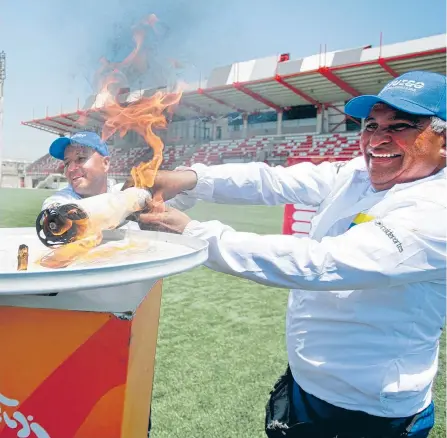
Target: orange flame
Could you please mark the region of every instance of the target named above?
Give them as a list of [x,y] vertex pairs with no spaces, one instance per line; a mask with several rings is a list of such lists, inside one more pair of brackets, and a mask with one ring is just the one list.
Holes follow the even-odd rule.
[[78,263],[89,263],[105,261],[109,261],[116,254],[121,255],[121,259],[127,257],[131,254],[137,254],[148,250],[148,243],[143,241],[132,239],[121,242],[114,242],[113,246],[98,246],[102,240],[102,234],[97,234],[55,249],[43,256],[38,262],[41,266],[54,269],[59,268],[64,268],[70,265],[74,262]]
[[[136,102],[122,105],[119,101],[118,93],[127,87],[126,70],[132,69],[138,73],[143,73],[147,65],[147,54],[142,51],[143,42],[149,26],[154,29],[159,20],[155,14],[151,14],[140,22],[134,29],[133,36],[135,46],[131,53],[122,61],[118,63],[113,63],[104,58],[100,59],[101,65],[97,75],[100,79],[100,89],[94,105],[105,119],[101,137],[105,141],[117,132],[122,138],[130,131],[134,131],[141,135],[149,146],[153,149],[154,155],[152,160],[147,163],[141,163],[130,171],[135,187],[153,187],[155,176],[163,160],[163,143],[160,137],[154,133],[153,129],[164,129],[168,126],[164,112],[172,115],[175,105],[179,103],[182,95],[181,91],[170,93],[159,91],[149,98],[143,97]],[[172,66],[178,69],[180,64],[171,59]]]
[[142,22],[149,25],[153,27],[159,20],[158,17],[154,14],[150,14],[147,18],[143,19],[143,21]]
[[154,154],[153,159],[147,163],[141,163],[130,171],[136,187],[152,187],[154,182],[155,176],[163,160],[163,143],[160,137],[154,133],[153,128],[159,129],[163,129],[167,127],[167,121],[164,112],[179,102],[182,95],[182,91],[171,93],[164,93],[158,90],[154,95],[148,98],[143,97],[135,103],[131,103],[127,106],[121,106],[118,102],[107,106],[103,110],[106,121],[105,121],[102,132],[102,138],[104,141],[117,132],[123,137],[128,131],[133,130],[142,136],[148,145],[152,147]]
[[[135,46],[129,55],[122,61],[118,63],[113,63],[104,58],[100,60],[101,65],[96,75],[99,80],[99,91],[96,96],[95,102],[90,110],[79,112],[78,124],[86,124],[88,115],[92,111],[100,111],[105,120],[102,130],[102,140],[105,141],[117,132],[122,138],[130,131],[134,131],[143,137],[145,141],[153,150],[153,157],[151,161],[142,163],[131,169],[131,175],[134,185],[139,188],[149,188],[153,186],[156,174],[163,161],[163,142],[154,130],[167,128],[167,121],[165,113],[172,114],[182,95],[182,91],[168,92],[157,91],[152,97],[142,97],[134,102],[120,104],[118,95],[128,84],[126,73],[140,74],[144,72],[147,66],[147,54],[142,52],[142,48],[148,25],[154,27],[159,20],[153,13],[140,23],[139,27],[135,28],[133,35]],[[83,230],[77,241],[55,249],[41,259],[40,264],[47,267],[56,268],[66,267],[75,260],[86,259],[89,252],[102,242],[102,234],[98,229]],[[153,208],[157,210],[162,208],[164,202],[160,194],[154,194],[153,203]],[[174,68],[179,68],[180,64],[173,62]]]
[[92,249],[101,243],[102,239],[102,232],[97,234],[93,234],[76,241],[52,250],[41,258],[38,261],[41,266],[49,268],[64,268],[71,264],[74,261],[84,256]]
[[[135,187],[153,187],[156,174],[162,163],[164,145],[160,137],[155,133],[153,129],[166,129],[167,123],[165,113],[172,114],[174,107],[180,102],[182,91],[170,92],[157,91],[152,97],[142,97],[136,102],[121,104],[115,94],[111,97],[111,85],[123,84],[116,77],[117,69],[114,69],[110,75],[103,80],[102,92],[106,97],[105,104],[102,109],[102,114],[105,119],[102,131],[102,138],[104,142],[117,132],[123,138],[128,131],[134,131],[143,137],[145,141],[153,150],[153,159],[149,162],[144,162],[131,169],[131,174]],[[131,66],[139,72],[146,67],[145,56],[141,50],[146,32],[144,28],[139,28],[134,31],[135,48],[118,66],[120,71],[125,67]],[[154,27],[159,19],[152,13],[150,16],[143,20],[141,24]],[[155,194],[154,207],[160,207],[164,201],[159,196]]]

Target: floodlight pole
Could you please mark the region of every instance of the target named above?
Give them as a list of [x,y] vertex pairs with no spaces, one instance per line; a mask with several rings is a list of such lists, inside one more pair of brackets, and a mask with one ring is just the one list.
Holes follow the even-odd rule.
[[2,184],[2,167],[3,145],[3,114],[4,86],[4,82],[6,78],[6,59],[5,52],[1,50],[0,55],[0,188]]

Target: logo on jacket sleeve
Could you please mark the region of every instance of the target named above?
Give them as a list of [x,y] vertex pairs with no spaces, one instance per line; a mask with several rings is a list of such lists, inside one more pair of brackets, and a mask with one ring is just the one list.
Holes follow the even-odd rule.
[[385,226],[380,220],[376,220],[375,222],[374,220],[374,224],[380,228],[395,245],[400,253],[404,252],[403,251],[403,247],[401,243],[398,239],[394,234],[392,230]]

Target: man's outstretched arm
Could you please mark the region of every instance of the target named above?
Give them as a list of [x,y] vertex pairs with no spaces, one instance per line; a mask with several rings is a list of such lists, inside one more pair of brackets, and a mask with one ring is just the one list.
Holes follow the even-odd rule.
[[[231,228],[217,221],[204,222],[190,221],[186,227],[183,234],[204,239],[209,242],[209,258],[205,265],[214,270],[244,278],[263,284],[283,288],[314,290],[341,290],[372,289],[414,282],[443,280],[446,273],[446,226],[444,222],[445,209],[427,202],[417,208],[395,206],[394,210],[379,220],[357,225],[340,236],[323,238],[321,242],[306,238],[298,238],[286,235],[269,235],[263,236],[251,233],[237,232]],[[427,217],[431,218],[428,224]]]
[[308,205],[318,206],[328,195],[331,191],[340,168],[339,164],[326,162],[316,165],[309,163],[302,163],[288,167],[270,167],[264,163],[255,162],[251,163],[235,163],[212,166],[208,166],[201,164],[195,164],[189,168],[179,168],[175,171],[162,171],[158,173],[155,182],[154,191],[161,191],[164,199],[169,199],[181,193],[187,197],[217,203],[263,205],[278,205],[290,203],[302,203]]

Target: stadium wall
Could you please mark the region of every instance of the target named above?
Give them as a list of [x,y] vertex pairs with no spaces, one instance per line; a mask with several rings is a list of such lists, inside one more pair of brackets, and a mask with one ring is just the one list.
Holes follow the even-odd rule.
[[0,187],[9,188],[23,188],[27,186],[26,169],[27,165],[31,162],[22,160],[17,160],[3,159],[1,163]]
[[[323,110],[314,117],[309,117],[290,119],[278,119],[276,113],[274,113],[275,120],[269,121],[267,116],[265,121],[243,122],[243,114],[236,113],[227,117],[222,117],[216,120],[205,118],[181,121],[174,121],[169,124],[167,131],[158,133],[166,144],[200,144],[204,142],[215,140],[234,140],[263,135],[272,135],[332,132],[344,132],[347,128],[344,113],[344,101],[332,104],[340,110],[338,111],[332,107]],[[143,146],[144,142],[130,139],[127,135],[123,140],[115,138],[115,146],[125,148],[129,142],[134,146]],[[271,111],[266,111],[260,114],[271,114]]]

